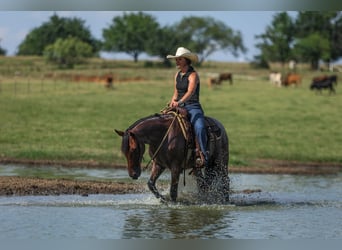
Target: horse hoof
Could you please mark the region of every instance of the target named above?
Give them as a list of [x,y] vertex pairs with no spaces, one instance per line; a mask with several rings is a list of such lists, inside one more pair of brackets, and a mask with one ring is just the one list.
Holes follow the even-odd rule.
[[167,201],[165,197],[164,196],[160,196],[159,199],[161,203],[167,203]]

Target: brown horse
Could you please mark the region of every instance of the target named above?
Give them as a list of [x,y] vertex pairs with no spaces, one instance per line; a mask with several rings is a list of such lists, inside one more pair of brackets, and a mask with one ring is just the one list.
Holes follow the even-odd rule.
[[225,202],[229,200],[229,182],[228,171],[229,149],[228,137],[222,124],[210,117],[206,117],[206,121],[208,130],[208,145],[210,156],[208,167],[202,169],[195,166],[195,161],[193,155],[194,148],[189,146],[184,134],[179,116],[175,113],[157,114],[143,118],[137,121],[124,131],[115,130],[122,138],[121,150],[127,159],[127,165],[129,176],[135,180],[141,175],[141,164],[145,148],[145,144],[149,144],[149,154],[152,159],[152,166],[150,178],[147,184],[150,190],[155,196],[162,201],[166,201],[164,197],[160,194],[155,185],[157,180],[167,167],[171,172],[171,178],[170,195],[171,201],[175,202],[178,194],[178,185],[181,173],[188,169],[193,168],[192,172],[196,179],[201,196],[208,197],[208,193],[212,194],[215,193],[215,202]]

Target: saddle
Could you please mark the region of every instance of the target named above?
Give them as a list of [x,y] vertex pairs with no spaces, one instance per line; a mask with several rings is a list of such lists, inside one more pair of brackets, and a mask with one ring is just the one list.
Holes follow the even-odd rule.
[[[194,132],[194,130],[189,118],[189,115],[186,109],[182,107],[175,107],[173,108],[169,107],[161,111],[164,114],[173,114],[177,116],[179,124],[182,130],[184,137],[187,142],[186,159],[190,162],[194,162],[194,167],[203,167],[204,157],[203,153],[201,152],[199,144]],[[207,134],[208,141],[207,147],[209,150],[209,159],[212,155],[216,144],[216,141],[220,139],[222,131],[221,130],[213,119],[209,117],[205,117],[205,123]]]

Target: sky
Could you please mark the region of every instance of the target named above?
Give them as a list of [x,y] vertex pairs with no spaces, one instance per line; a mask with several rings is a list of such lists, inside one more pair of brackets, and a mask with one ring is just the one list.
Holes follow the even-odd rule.
[[[242,62],[251,61],[259,52],[255,45],[259,41],[255,39],[255,35],[259,35],[265,32],[266,26],[270,25],[277,11],[145,11],[143,12],[152,15],[161,26],[170,25],[174,24],[186,16],[190,16],[211,17],[224,23],[235,31],[240,31],[242,35],[244,44],[248,51],[246,54],[240,54],[237,58],[226,51],[219,51],[211,55],[207,60],[223,61],[230,62]],[[40,26],[45,22],[49,21],[49,18],[55,13],[52,11],[0,11],[0,46],[7,51],[7,56],[11,56],[15,55],[19,44],[23,41],[25,37],[32,29]],[[98,39],[102,39],[102,30],[107,27],[112,23],[112,19],[116,16],[121,16],[125,13],[122,11],[56,11],[57,15],[61,17],[78,17],[85,21],[85,26],[89,28],[93,36]],[[131,59],[133,58],[123,53],[103,53],[101,57],[113,59]],[[145,55],[141,55],[139,59],[149,58]],[[170,51],[170,55],[176,52]]]

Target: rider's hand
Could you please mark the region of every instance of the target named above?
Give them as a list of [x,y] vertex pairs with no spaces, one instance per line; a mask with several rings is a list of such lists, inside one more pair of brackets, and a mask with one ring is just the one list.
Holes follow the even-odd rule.
[[177,107],[178,106],[178,102],[174,100],[172,100],[170,104],[170,107]]

